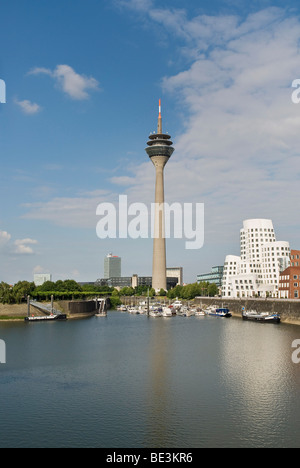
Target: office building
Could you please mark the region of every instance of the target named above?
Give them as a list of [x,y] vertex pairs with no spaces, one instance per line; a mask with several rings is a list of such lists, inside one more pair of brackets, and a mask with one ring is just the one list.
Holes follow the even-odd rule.
[[177,285],[182,286],[183,284],[183,267],[173,267],[171,268],[167,268],[167,283],[169,278],[177,278],[177,283],[175,286]]
[[52,275],[50,274],[34,274],[34,282],[36,287],[41,286],[45,283],[49,281],[52,281]]
[[[152,289],[152,277],[150,276],[144,277],[146,276],[139,276],[135,274],[131,277],[115,277],[99,279],[95,282],[95,286],[105,286],[112,287],[117,289],[121,289],[125,287],[132,287],[133,289],[139,286],[146,286]],[[167,277],[167,290],[174,288],[178,283],[178,277],[177,276],[173,277]]]
[[121,258],[117,256],[112,256],[114,255],[110,254],[104,259],[104,279],[121,277]]
[[222,283],[222,296],[235,298],[242,297],[278,297],[279,283],[279,277],[281,272],[288,268],[290,261],[290,250],[289,243],[284,241],[277,241],[272,221],[264,219],[252,219],[244,221],[243,226],[240,232],[240,242],[241,256],[227,256],[225,262]]
[[223,286],[222,285],[223,272],[224,268],[223,266],[215,266],[217,267],[213,267],[211,272],[206,274],[202,274],[197,276],[197,281],[198,283],[203,282],[207,282],[211,284],[215,284],[219,287]]

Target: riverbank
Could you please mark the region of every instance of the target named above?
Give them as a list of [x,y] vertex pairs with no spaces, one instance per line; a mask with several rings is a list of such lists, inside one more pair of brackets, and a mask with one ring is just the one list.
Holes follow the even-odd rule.
[[26,304],[14,305],[0,304],[0,322],[9,321],[23,321],[26,316],[27,316],[27,306]]
[[[94,301],[59,301],[53,303],[54,309],[55,309],[67,315],[68,319],[80,319],[92,317],[96,313]],[[28,314],[28,307],[26,303],[22,304],[15,304],[11,305],[7,304],[0,304],[0,322],[20,321],[24,321]],[[35,316],[44,315],[42,311],[31,307],[30,310],[30,315]]]

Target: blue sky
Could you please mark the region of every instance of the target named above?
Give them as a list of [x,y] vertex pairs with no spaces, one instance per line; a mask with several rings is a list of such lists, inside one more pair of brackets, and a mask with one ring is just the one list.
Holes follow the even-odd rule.
[[297,2],[267,1],[214,1],[208,2],[173,0],[166,1],[144,0],[1,0],[1,31],[0,78],[5,80],[7,88],[7,104],[0,104],[1,203],[0,216],[0,280],[13,283],[21,279],[32,280],[34,272],[51,272],[55,279],[73,278],[79,281],[92,281],[103,275],[103,257],[110,252],[123,257],[123,274],[151,274],[152,240],[99,240],[96,235],[96,207],[100,202],[116,201],[119,194],[127,194],[130,200],[150,203],[154,197],[154,170],[144,151],[149,133],[155,129],[158,99],[162,97],[164,128],[172,134],[176,150],[166,169],[166,201],[205,203],[205,245],[200,251],[186,251],[184,240],[169,240],[168,245],[168,265],[185,267],[185,281],[194,281],[197,274],[209,271],[212,266],[223,263],[226,254],[239,254],[239,230],[244,219],[262,217],[273,219],[278,240],[288,240],[293,248],[300,248],[298,202],[300,194],[299,183],[300,107],[291,102],[291,82],[300,76],[300,14]]

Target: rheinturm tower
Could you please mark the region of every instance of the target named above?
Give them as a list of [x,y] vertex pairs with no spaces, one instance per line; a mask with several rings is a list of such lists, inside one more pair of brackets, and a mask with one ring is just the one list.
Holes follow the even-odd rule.
[[163,133],[162,128],[161,101],[159,101],[159,108],[158,129],[156,133],[150,135],[146,151],[155,167],[156,171],[155,202],[155,216],[154,233],[153,256],[152,286],[157,292],[161,289],[167,290],[166,269],[166,250],[165,227],[164,196],[164,168],[174,151],[172,145],[171,136]]

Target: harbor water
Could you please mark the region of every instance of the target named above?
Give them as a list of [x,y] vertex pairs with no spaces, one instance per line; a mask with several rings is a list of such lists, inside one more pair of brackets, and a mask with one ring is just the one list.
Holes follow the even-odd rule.
[[300,338],[300,327],[290,325],[256,324],[234,318],[192,317],[155,318],[118,312],[109,312],[107,317],[63,322],[33,323],[0,323],[0,338],[6,342],[6,364],[0,364],[0,447],[72,447],[145,448],[250,447],[300,447],[300,365],[292,362],[292,342]]

